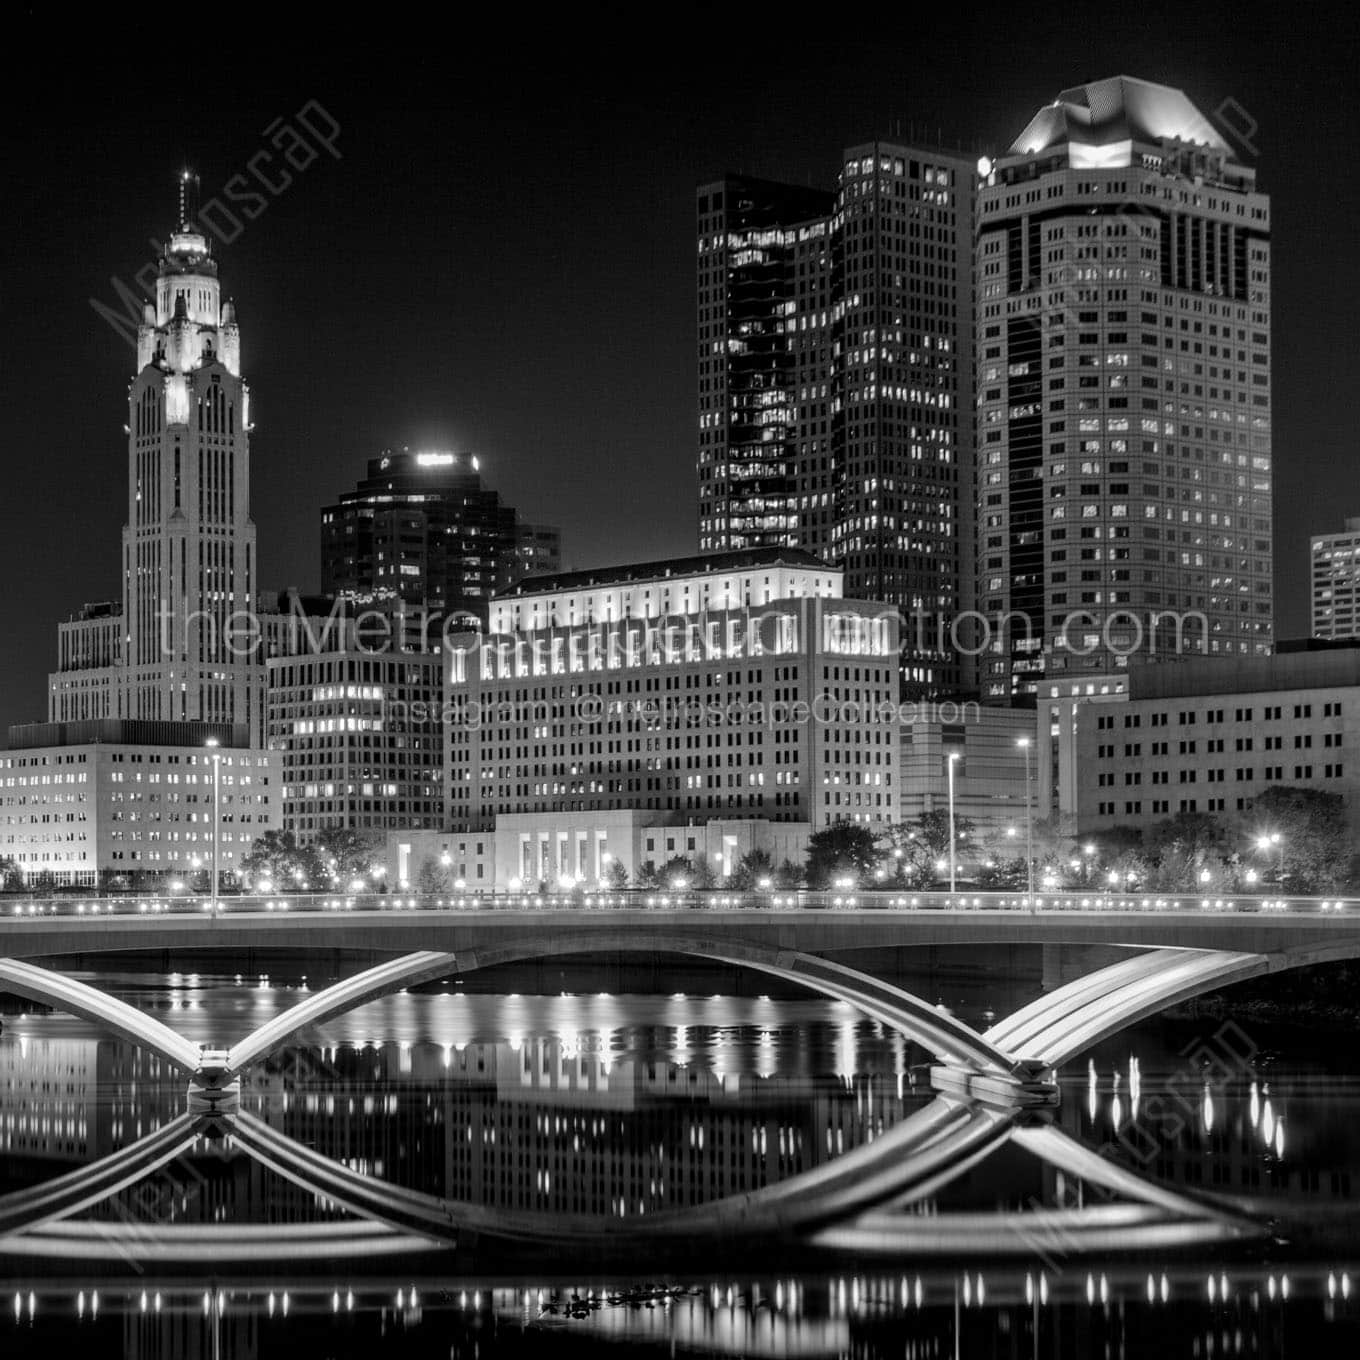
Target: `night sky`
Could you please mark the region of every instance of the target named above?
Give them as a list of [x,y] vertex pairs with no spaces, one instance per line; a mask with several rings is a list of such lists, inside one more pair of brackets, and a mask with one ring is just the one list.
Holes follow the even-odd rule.
[[1259,184],[1273,196],[1277,620],[1281,637],[1307,631],[1306,536],[1360,512],[1357,426],[1360,170],[1355,164],[1360,23],[1348,7],[1281,6],[1264,26],[1244,6],[1138,5],[846,10],[847,26],[875,37],[838,42],[835,13],[744,7],[593,11],[572,30],[548,31],[529,8],[504,29],[469,28],[451,6],[427,26],[406,9],[370,14],[352,35],[330,27],[292,34],[239,19],[249,45],[232,47],[236,10],[123,13],[143,39],[134,49],[20,17],[7,20],[0,172],[5,237],[0,256],[0,453],[5,471],[0,546],[4,630],[0,726],[46,718],[45,675],[55,661],[55,623],[87,601],[118,598],[119,533],[126,514],[125,394],[134,354],[89,301],[118,307],[112,276],[130,284],[174,219],[175,172],[186,159],[200,170],[206,200],[271,144],[265,128],[315,100],[341,126],[334,147],[293,178],[217,257],[243,327],[243,369],[253,391],[253,506],[263,587],[318,585],[318,510],[388,445],[477,451],[486,477],[525,514],[561,524],[569,567],[694,551],[694,186],[728,169],[831,186],[843,145],[915,127],[971,150],[1000,151],[1062,87],[1121,72],[1182,87],[1206,113],[1231,98],[1255,124]]

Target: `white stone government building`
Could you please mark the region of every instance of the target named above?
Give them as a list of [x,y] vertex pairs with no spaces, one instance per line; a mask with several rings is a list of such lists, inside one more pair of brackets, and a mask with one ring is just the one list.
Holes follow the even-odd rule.
[[644,863],[702,857],[724,875],[752,848],[800,863],[810,832],[843,820],[879,829],[896,820],[900,780],[896,611],[882,604],[842,598],[842,573],[800,549],[768,548],[530,578],[495,597],[488,633],[462,635],[450,650],[444,729],[448,832],[390,836],[394,881],[411,881],[426,858],[434,858],[469,886],[600,881],[615,861],[634,878]]

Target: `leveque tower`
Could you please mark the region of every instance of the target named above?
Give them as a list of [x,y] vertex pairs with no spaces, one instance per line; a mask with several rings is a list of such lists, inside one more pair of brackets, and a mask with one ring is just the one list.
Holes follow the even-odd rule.
[[222,298],[217,262],[195,220],[197,177],[188,170],[181,175],[178,218],[159,259],[154,302],[146,302],[137,335],[137,370],[128,394],[128,503],[122,538],[122,604],[87,605],[81,616],[59,626],[59,663],[49,682],[49,721],[105,719],[231,724],[250,746],[263,746],[265,669],[252,650],[252,609],[257,588],[256,533],[250,517],[250,394],[241,372],[241,336],[233,302]]

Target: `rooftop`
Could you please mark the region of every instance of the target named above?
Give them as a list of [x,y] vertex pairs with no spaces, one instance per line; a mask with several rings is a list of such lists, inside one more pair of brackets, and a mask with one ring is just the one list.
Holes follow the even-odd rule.
[[1181,90],[1123,75],[1090,82],[1062,91],[1054,102],[1040,109],[1010,148],[1011,154],[1032,154],[1063,144],[1101,148],[1130,141],[1155,144],[1170,141],[1209,146],[1215,150],[1231,154],[1232,149],[1213,124]]
[[605,566],[574,572],[530,576],[496,594],[494,598],[502,599],[604,587],[736,571],[781,567],[828,572],[839,570],[806,550],[785,546],[730,551],[632,564]]
[[249,747],[248,725],[214,722],[127,719],[91,719],[66,722],[44,722],[13,725],[8,728],[8,748],[12,751],[101,744],[204,749],[211,739],[225,749]]
[[1129,699],[1138,700],[1217,695],[1226,698],[1253,693],[1360,686],[1360,641],[1311,639],[1280,641],[1274,655],[1262,657],[1196,657],[1132,666],[1129,670]]

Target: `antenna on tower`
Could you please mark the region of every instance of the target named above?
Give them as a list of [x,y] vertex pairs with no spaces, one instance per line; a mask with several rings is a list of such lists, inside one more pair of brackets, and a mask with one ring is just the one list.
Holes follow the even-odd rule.
[[199,178],[196,172],[187,166],[181,170],[179,177],[179,224],[181,228],[188,228],[193,225],[198,214],[199,200]]

